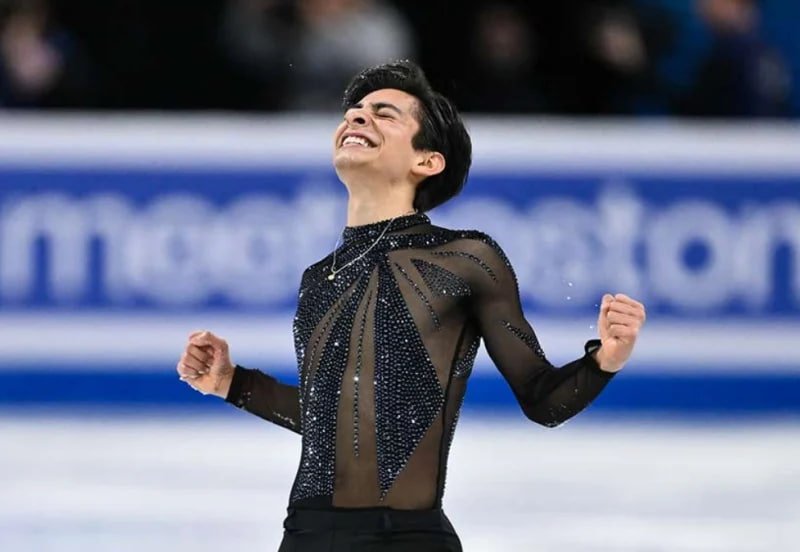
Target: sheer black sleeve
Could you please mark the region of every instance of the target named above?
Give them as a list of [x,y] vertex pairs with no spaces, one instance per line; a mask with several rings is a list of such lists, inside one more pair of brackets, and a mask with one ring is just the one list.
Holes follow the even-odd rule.
[[472,290],[472,310],[489,355],[510,386],[525,415],[535,422],[550,427],[555,427],[582,411],[603,389],[614,374],[601,370],[591,352],[600,345],[597,339],[586,343],[583,356],[559,368],[552,365],[547,359],[532,328],[523,315],[516,278],[508,259],[498,245],[486,236],[479,239],[462,241],[465,258],[473,261],[466,265]]
[[281,383],[274,378],[258,370],[248,369],[241,366],[236,366],[234,374],[228,394],[225,400],[230,403],[257,416],[298,433],[302,433],[298,391],[298,387]]

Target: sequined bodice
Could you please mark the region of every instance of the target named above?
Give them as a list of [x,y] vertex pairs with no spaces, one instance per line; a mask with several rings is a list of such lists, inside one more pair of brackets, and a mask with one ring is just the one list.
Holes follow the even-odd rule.
[[227,400],[303,435],[301,459],[290,500],[293,505],[354,507],[385,506],[407,509],[433,507],[441,503],[448,454],[468,380],[481,339],[530,419],[555,426],[584,408],[612,376],[600,370],[589,354],[558,370],[547,361],[531,328],[522,315],[514,272],[501,249],[487,235],[472,231],[455,231],[433,226],[425,215],[412,215],[395,219],[381,238],[390,221],[345,229],[336,267],[345,267],[330,280],[332,255],[307,268],[301,282],[293,331],[299,372],[298,386],[286,386],[257,371],[238,368]]

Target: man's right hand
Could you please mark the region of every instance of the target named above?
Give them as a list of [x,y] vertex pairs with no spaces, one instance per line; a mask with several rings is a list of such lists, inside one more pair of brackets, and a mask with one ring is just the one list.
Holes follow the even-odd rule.
[[198,331],[190,335],[186,348],[177,365],[177,371],[181,380],[186,382],[194,389],[204,394],[213,394],[223,399],[227,397],[234,372],[235,366],[231,361],[227,342],[208,331]]

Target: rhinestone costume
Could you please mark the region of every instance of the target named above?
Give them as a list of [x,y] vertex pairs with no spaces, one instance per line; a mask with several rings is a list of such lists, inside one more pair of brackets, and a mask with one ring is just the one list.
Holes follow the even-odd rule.
[[[260,371],[237,366],[227,402],[302,435],[302,453],[290,500],[293,507],[390,507],[406,509],[441,507],[447,458],[469,378],[481,340],[528,418],[545,426],[557,426],[587,407],[614,375],[601,370],[588,351],[598,343],[590,340],[582,357],[558,369],[548,362],[532,328],[523,316],[515,274],[503,251],[488,235],[474,231],[456,231],[433,226],[424,213],[395,218],[389,230],[371,251],[329,280],[332,254],[311,266],[303,273],[293,329],[299,374],[297,386],[287,385]],[[343,242],[335,254],[342,266],[361,255],[385,229],[387,221],[344,229]]]

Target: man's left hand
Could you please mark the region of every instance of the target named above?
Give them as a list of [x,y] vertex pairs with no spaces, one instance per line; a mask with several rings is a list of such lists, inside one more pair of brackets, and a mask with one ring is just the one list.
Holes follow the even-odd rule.
[[630,356],[641,328],[646,318],[645,309],[643,304],[623,294],[607,294],[603,296],[598,321],[598,328],[602,346],[596,353],[596,359],[602,370],[609,372],[617,372],[621,369]]

